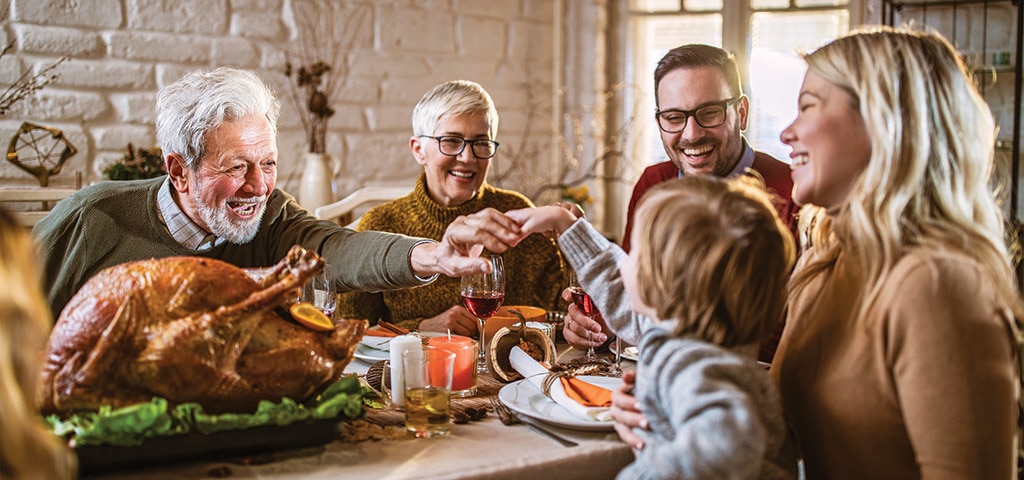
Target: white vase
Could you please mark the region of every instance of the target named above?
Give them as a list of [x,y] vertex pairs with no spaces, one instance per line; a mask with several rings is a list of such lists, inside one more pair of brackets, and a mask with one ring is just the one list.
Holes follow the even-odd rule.
[[300,183],[298,198],[299,203],[307,210],[312,211],[321,206],[329,204],[335,201],[335,185],[334,178],[338,165],[335,158],[331,155],[305,152],[302,156],[303,162],[302,166],[303,170]]

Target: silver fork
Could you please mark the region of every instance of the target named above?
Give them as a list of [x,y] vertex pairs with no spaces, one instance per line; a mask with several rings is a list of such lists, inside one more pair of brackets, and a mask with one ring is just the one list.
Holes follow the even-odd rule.
[[504,425],[512,425],[518,423],[522,423],[535,432],[554,440],[566,447],[574,447],[579,445],[575,442],[565,438],[541,426],[531,418],[527,417],[521,417],[511,410],[496,397],[491,397],[490,402],[493,409]]

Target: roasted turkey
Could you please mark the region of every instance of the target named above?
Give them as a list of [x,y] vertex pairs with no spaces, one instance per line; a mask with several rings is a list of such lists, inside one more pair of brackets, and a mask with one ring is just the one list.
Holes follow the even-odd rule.
[[365,329],[365,321],[339,321],[333,331],[317,332],[299,325],[287,313],[288,306],[296,301],[299,288],[324,267],[321,257],[296,245],[276,266],[259,272],[244,270],[222,261],[195,257],[174,257],[126,263],[104,270],[88,281],[69,302],[58,319],[49,340],[37,401],[44,414],[94,410],[103,405],[119,407],[151,400],[156,395],[173,403],[198,402],[209,412],[252,412],[261,399],[279,401],[284,396],[301,402],[339,379]]

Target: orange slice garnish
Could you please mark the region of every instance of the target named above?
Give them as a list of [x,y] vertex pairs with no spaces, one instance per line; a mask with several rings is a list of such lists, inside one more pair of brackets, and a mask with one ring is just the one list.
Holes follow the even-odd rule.
[[313,305],[306,302],[299,302],[292,305],[289,310],[293,318],[302,325],[314,331],[330,331],[335,329],[332,320]]

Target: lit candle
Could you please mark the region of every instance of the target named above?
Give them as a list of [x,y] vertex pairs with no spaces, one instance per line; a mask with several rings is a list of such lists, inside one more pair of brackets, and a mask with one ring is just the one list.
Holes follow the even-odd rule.
[[408,350],[422,348],[422,343],[420,337],[411,335],[393,337],[389,343],[391,374],[391,382],[392,404],[399,406],[404,406],[405,393],[404,390],[404,381],[402,353]]
[[427,340],[429,345],[455,354],[452,384],[453,395],[471,395],[475,393],[476,387],[476,366],[477,354],[475,346],[477,342],[468,337],[453,335],[433,337]]

